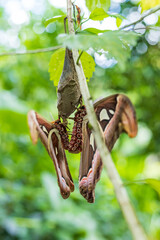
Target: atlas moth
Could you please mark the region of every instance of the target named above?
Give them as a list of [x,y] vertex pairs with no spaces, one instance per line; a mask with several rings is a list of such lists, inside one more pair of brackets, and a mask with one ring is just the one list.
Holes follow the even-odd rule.
[[[62,197],[64,198],[68,198],[71,192],[74,191],[74,184],[69,169],[64,149],[72,153],[77,153],[81,152],[79,175],[79,188],[82,195],[88,202],[93,203],[95,199],[95,187],[97,182],[99,181],[103,165],[99,154],[93,134],[89,125],[85,106],[80,106],[77,110],[74,117],[74,124],[70,143],[69,141],[67,129],[65,125],[59,120],[53,122],[49,122],[39,115],[39,114],[32,110],[28,114],[28,122],[30,130],[32,142],[36,144],[38,136],[47,150],[55,166],[58,183]],[[116,141],[122,132],[127,133],[129,137],[135,137],[137,133],[137,125],[135,111],[133,106],[129,98],[121,94],[116,94],[94,102],[94,108],[98,122],[102,129],[107,147],[111,151]]]

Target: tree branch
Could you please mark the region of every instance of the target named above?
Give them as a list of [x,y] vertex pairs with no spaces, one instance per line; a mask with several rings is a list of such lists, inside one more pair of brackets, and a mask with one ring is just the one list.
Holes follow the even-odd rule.
[[140,22],[145,18],[154,13],[160,10],[160,6],[157,7],[152,9],[147,13],[143,15],[142,16],[139,20],[136,21],[126,25],[118,29],[121,30],[122,30],[129,27],[134,25]]
[[56,50],[62,47],[63,46],[55,46],[53,47],[46,48],[31,50],[22,51],[12,52],[0,53],[0,57],[7,56],[21,55],[30,54],[34,54],[48,52]]
[[[106,167],[108,175],[114,187],[115,192],[116,196],[129,228],[131,231],[134,239],[137,240],[147,240],[147,237],[143,229],[138,221],[132,206],[129,199],[127,192],[121,180],[113,161],[109,152],[105,144],[103,136],[101,133],[97,120],[94,110],[91,98],[85,77],[82,66],[80,60],[78,66],[76,63],[77,60],[79,55],[78,51],[73,49],[72,51],[74,60],[75,67],[77,72],[79,82],[81,91],[86,108],[89,121],[92,126],[93,132],[96,142],[97,148],[99,151],[100,155],[105,167]],[[69,33],[74,35],[74,31],[72,17],[72,5],[71,0],[67,0],[67,7],[68,23]]]

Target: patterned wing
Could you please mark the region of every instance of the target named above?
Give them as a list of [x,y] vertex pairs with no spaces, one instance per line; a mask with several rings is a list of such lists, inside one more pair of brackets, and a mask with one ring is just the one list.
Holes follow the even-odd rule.
[[[73,182],[68,166],[64,149],[67,143],[66,136],[62,139],[63,134],[62,133],[62,129],[59,120],[54,122],[54,123],[49,122],[42,117],[37,113],[35,111],[31,110],[28,114],[28,123],[30,130],[31,137],[33,144],[37,144],[38,136],[45,147],[48,152],[48,153],[53,161],[57,175],[58,185],[59,185],[61,194],[64,199],[68,198],[70,194],[70,192],[74,191],[74,186]],[[64,133],[65,135],[65,130]]]
[[[120,94],[116,94],[98,101],[94,105],[95,111],[100,125],[104,133],[105,141],[110,152],[119,136],[122,132],[126,132],[130,137],[135,137],[137,133],[137,128],[136,117],[135,112],[133,106],[128,97],[124,95]],[[88,122],[87,117],[85,117],[82,125],[83,139],[82,152],[81,157],[79,177],[79,186],[80,192],[88,202],[93,203],[95,199],[95,188],[96,184],[100,178],[101,171],[103,165],[98,151],[96,147],[95,141]]]

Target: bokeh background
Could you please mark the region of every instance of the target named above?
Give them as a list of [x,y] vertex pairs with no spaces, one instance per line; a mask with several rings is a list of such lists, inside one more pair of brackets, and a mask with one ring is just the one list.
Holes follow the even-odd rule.
[[[26,117],[27,112],[32,108],[51,121],[50,112],[57,119],[56,96],[56,89],[49,79],[48,67],[52,52],[35,54],[7,56],[0,57],[0,239],[8,240],[13,239],[37,239],[76,240],[89,239],[130,240],[131,236],[119,207],[111,184],[104,170],[101,179],[96,188],[96,200],[94,204],[89,204],[83,199],[78,190],[78,172],[80,155],[67,154],[69,165],[75,184],[75,190],[67,200],[63,200],[60,195],[53,164],[46,151],[40,142],[34,147],[30,140]],[[154,30],[144,30],[144,26],[159,25],[159,14],[153,14],[140,24],[136,26],[143,35],[132,50],[131,57],[126,64],[125,69],[121,71],[113,59],[107,59],[102,55],[94,55],[96,63],[96,68],[92,78],[88,84],[93,99],[104,97],[114,93],[124,93],[128,95],[135,106],[139,125],[139,133],[135,139],[129,139],[127,135],[122,135],[116,144],[112,153],[117,169],[125,183],[147,178],[160,178],[160,42],[160,31]],[[44,20],[51,17],[66,13],[66,1],[47,0],[0,0],[0,51],[5,52],[21,50],[44,48],[57,45],[56,39],[57,35],[64,32],[62,23],[56,22],[44,27]],[[152,239],[160,239],[160,206],[158,193],[149,186],[142,184],[129,184],[127,188],[129,195],[134,206],[139,220]],[[137,1],[113,0],[109,11],[122,14],[128,19],[123,21],[121,25],[137,20],[140,15],[140,8]],[[94,23],[97,27],[112,29],[117,29],[115,19],[110,17],[101,22]],[[86,15],[90,13],[83,1],[75,1]],[[88,26],[93,26],[93,22],[88,22]]]

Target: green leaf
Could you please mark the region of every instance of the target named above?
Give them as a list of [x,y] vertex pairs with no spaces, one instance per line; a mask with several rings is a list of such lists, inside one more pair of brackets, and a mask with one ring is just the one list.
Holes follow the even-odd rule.
[[54,86],[58,86],[58,83],[60,79],[60,77],[62,73],[64,62],[65,53],[65,49],[63,48],[61,49],[59,49],[53,53],[50,60],[49,65],[50,80],[53,81],[54,85]]
[[28,134],[29,132],[27,125],[27,118],[26,114],[23,114],[19,113],[9,110],[0,110],[0,128],[2,133],[13,133],[19,135],[24,134]]
[[89,11],[93,11],[96,7],[101,8],[102,8],[106,11],[108,11],[108,10],[110,6],[110,0],[86,0],[86,5],[89,10]]
[[85,76],[88,81],[90,81],[88,80],[92,77],[94,70],[95,72],[95,62],[91,55],[90,56],[87,52],[83,52],[83,53],[80,59],[81,61]]
[[158,20],[156,24],[156,26],[160,27],[160,17],[159,15]]
[[55,16],[46,20],[44,24],[46,28],[50,23],[52,23],[58,21],[59,22],[63,22],[65,17],[67,16],[65,15],[58,15],[60,16]]
[[[65,53],[65,49],[63,48],[54,52],[52,56],[49,64],[50,80],[54,82],[54,86],[58,86],[58,83],[60,79],[63,69]],[[84,52],[83,53],[80,59],[82,63],[82,65],[86,79],[89,80],[92,76],[92,75],[95,70],[95,63],[93,58],[88,53]]]
[[122,19],[117,17],[116,20],[117,27],[119,28],[122,22]]
[[146,184],[150,185],[151,189],[152,187],[157,193],[158,191],[159,196],[160,194],[160,180],[154,179],[146,179],[144,180]]
[[119,14],[109,14],[110,17],[112,17],[116,18],[116,22],[118,29],[121,24],[122,22],[122,20],[127,19],[125,17]]
[[89,19],[96,21],[98,21],[96,20],[100,21],[109,16],[104,10],[103,8],[95,8],[91,13],[89,17]]
[[87,28],[82,31],[80,32],[82,33],[86,33],[86,32],[95,34],[99,35],[97,34],[102,33],[109,31],[110,30],[102,30],[95,28]]
[[69,48],[72,49],[72,48],[84,50],[89,50],[87,49],[92,48],[96,51],[98,51],[102,49],[106,52],[106,55],[108,53],[118,61],[119,65],[119,67],[123,70],[125,66],[125,62],[130,56],[130,50],[131,52],[130,46],[134,46],[136,44],[137,40],[138,34],[134,33],[135,32],[115,31],[108,31],[101,35],[86,34],[72,35],[59,35],[58,39],[59,43],[63,44],[64,46]]

